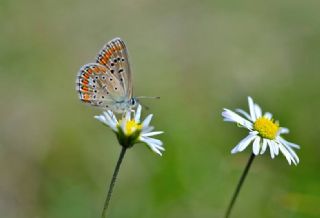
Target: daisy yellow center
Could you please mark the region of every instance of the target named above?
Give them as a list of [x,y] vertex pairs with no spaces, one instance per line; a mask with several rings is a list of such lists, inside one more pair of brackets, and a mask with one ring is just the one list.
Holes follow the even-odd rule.
[[130,135],[137,131],[138,130],[140,131],[142,129],[142,125],[136,122],[134,121],[136,120],[130,120],[126,122],[124,129],[126,135]]
[[272,139],[272,140],[276,138],[277,133],[279,129],[279,125],[271,120],[268,119],[264,117],[259,117],[254,123],[254,130],[258,131],[259,133],[263,138]]

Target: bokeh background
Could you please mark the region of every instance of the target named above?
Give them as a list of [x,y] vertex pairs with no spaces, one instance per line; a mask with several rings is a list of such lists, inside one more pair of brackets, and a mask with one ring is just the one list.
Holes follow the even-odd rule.
[[126,41],[129,50],[133,73],[135,95],[161,96],[161,100],[147,100],[143,101],[154,115],[153,123],[158,130],[164,130],[165,134],[159,137],[165,143],[166,151],[163,158],[153,154],[142,144],[137,145],[126,154],[115,189],[108,217],[171,218],[181,217],[188,218],[222,217],[248,158],[251,150],[232,156],[229,152],[247,132],[221,120],[222,107],[247,109],[247,96],[252,96],[265,110],[272,111],[282,126],[290,127],[291,132],[287,139],[301,145],[301,149],[297,152],[301,160],[299,166],[289,166],[282,154],[272,161],[269,154],[256,158],[233,211],[233,217],[320,217],[320,163],[319,124],[320,88],[320,4],[319,0],[223,1],[151,1],[141,0],[133,1],[35,0],[31,1],[13,0],[0,0],[0,89],[1,93],[0,122],[0,218],[76,218],[99,217],[106,194],[107,189],[120,148],[113,133],[92,117],[101,111],[83,104],[78,100],[75,89],[75,80],[78,69],[84,64],[93,61],[103,44],[119,35]]

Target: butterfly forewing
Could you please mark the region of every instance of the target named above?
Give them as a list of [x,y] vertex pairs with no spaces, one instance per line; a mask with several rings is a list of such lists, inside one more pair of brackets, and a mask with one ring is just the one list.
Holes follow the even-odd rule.
[[126,99],[129,100],[132,96],[132,84],[130,67],[128,58],[128,54],[125,43],[119,38],[115,38],[106,44],[99,53],[96,62],[106,67],[110,72],[118,80],[124,91]]
[[123,101],[125,98],[125,92],[122,85],[118,79],[107,67],[97,63],[92,63],[83,66],[80,70],[77,77],[77,90],[79,94],[79,98],[84,102],[92,104],[91,105],[108,108],[111,105],[118,101]]

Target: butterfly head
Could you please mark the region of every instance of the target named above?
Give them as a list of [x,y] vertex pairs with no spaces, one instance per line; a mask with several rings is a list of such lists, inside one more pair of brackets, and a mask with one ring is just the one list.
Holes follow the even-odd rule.
[[134,108],[138,105],[139,101],[134,97],[133,97],[129,100],[129,104],[131,108]]

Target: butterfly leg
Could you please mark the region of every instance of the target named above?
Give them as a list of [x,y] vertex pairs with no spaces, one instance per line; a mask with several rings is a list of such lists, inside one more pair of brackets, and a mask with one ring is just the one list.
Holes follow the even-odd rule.
[[135,113],[136,111],[132,109],[130,109],[131,113],[133,113],[133,117],[135,117]]

